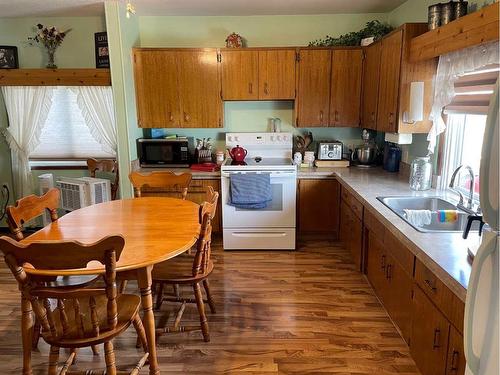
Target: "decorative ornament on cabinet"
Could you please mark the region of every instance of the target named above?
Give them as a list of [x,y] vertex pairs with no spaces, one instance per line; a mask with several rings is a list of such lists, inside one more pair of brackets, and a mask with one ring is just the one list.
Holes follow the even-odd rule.
[[48,63],[45,68],[53,69],[57,69],[57,65],[55,63],[55,53],[58,47],[61,45],[67,34],[72,29],[69,29],[62,31],[55,26],[45,26],[39,23],[40,24],[35,25],[35,35],[32,37],[28,37],[28,43],[33,46],[35,43],[43,45],[47,49],[48,57]]
[[227,37],[225,41],[226,43],[226,47],[229,48],[240,48],[244,47],[244,41],[242,37],[238,34],[234,32]]

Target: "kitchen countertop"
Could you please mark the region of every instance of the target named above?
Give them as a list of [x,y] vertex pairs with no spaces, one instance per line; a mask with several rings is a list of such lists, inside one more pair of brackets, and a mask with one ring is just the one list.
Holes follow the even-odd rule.
[[[335,177],[368,209],[382,222],[391,233],[395,236],[453,292],[456,296],[465,301],[466,291],[471,271],[471,264],[468,259],[467,246],[469,242],[462,238],[462,233],[422,233],[417,231],[377,199],[378,196],[430,196],[443,195],[434,189],[422,192],[417,192],[410,189],[408,179],[398,174],[386,172],[380,168],[363,169],[352,168],[317,168],[301,169],[298,174],[305,178],[328,178]],[[445,198],[453,198],[449,196]]]
[[[299,168],[298,173],[298,179],[316,179],[335,178],[369,209],[386,227],[395,236],[450,289],[456,296],[465,301],[466,291],[471,271],[471,265],[468,259],[467,246],[468,242],[462,239],[462,233],[422,233],[417,231],[377,199],[378,196],[429,196],[442,195],[434,189],[423,192],[416,192],[409,188],[408,179],[398,174],[386,172],[379,167],[363,169],[351,167],[349,168]],[[188,168],[140,168],[139,172],[150,172],[156,170],[170,170],[176,173],[193,173],[193,179],[220,179],[220,172],[209,172],[193,171]]]

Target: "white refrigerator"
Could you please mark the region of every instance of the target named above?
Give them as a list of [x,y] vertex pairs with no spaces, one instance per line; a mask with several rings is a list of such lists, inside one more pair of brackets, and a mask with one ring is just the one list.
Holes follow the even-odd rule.
[[466,375],[500,375],[499,362],[500,353],[499,348],[499,292],[499,276],[500,272],[499,261],[499,145],[499,97],[498,84],[491,99],[482,148],[480,174],[480,201],[483,212],[483,220],[488,224],[489,229],[483,232],[482,244],[478,250],[472,265],[472,270],[467,291],[465,311],[464,332],[464,348],[467,364]]

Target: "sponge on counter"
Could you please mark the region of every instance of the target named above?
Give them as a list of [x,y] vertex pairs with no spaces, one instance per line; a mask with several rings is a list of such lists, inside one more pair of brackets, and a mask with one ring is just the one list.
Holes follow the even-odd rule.
[[437,211],[438,217],[438,221],[442,223],[447,222],[454,222],[458,220],[458,211],[454,210],[439,210]]

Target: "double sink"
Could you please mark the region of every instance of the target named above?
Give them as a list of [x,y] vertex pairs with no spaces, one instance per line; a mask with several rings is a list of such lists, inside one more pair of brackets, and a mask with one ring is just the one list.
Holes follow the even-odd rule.
[[[439,197],[389,196],[385,197],[376,197],[380,201],[419,232],[463,232],[467,224],[469,214],[457,208],[457,206]],[[431,223],[427,225],[417,226],[408,220],[404,212],[405,209],[414,210],[428,210],[432,212],[431,217]],[[441,222],[438,219],[437,210],[450,210],[457,211],[457,220]],[[477,221],[472,223],[470,231],[479,231],[479,225]]]

